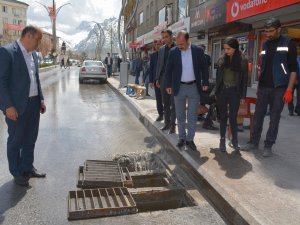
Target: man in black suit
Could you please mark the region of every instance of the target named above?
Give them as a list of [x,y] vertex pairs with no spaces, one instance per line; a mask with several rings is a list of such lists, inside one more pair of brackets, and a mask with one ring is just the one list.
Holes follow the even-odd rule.
[[175,122],[176,118],[175,111],[174,97],[172,94],[168,94],[166,91],[165,85],[164,80],[165,82],[165,70],[167,62],[170,49],[174,47],[176,45],[173,41],[172,31],[170,30],[165,30],[161,32],[162,39],[165,44],[160,49],[158,53],[158,59],[156,75],[156,85],[161,91],[164,109],[163,108],[164,114],[164,126],[160,129],[163,130],[169,130],[169,134],[175,133]]
[[33,167],[34,157],[34,153],[35,143],[37,139],[39,127],[40,113],[45,113],[46,107],[44,103],[44,99],[40,84],[37,55],[35,51],[38,47],[42,38],[42,33],[40,29],[32,26],[26,26],[21,33],[21,38],[17,41],[6,46],[0,48],[0,108],[4,113],[8,129],[7,153],[10,173],[14,176],[15,184],[22,186],[29,186],[28,181],[30,177],[45,177],[47,174],[40,173]]
[[[193,150],[198,150],[194,142],[194,138],[196,129],[197,117],[197,111],[200,101],[200,94],[202,90],[207,92],[209,84],[208,64],[203,51],[201,48],[190,43],[189,34],[185,31],[179,31],[176,36],[176,40],[177,46],[170,50],[166,70],[165,85],[167,93],[174,95],[176,110],[176,115],[178,123],[179,137],[179,141],[177,145],[180,149],[185,144]],[[186,123],[186,117],[188,121],[188,128],[186,133],[185,127]],[[188,106],[186,110],[186,103],[188,103]]]
[[156,74],[156,70],[158,58],[158,52],[162,44],[159,38],[158,40],[154,40],[153,46],[154,50],[154,53],[150,54],[150,73],[149,77],[150,87],[152,88],[154,87],[156,99],[156,103],[158,114],[159,115],[156,120],[157,121],[162,121],[163,119],[163,110],[162,95],[160,89],[154,83]]

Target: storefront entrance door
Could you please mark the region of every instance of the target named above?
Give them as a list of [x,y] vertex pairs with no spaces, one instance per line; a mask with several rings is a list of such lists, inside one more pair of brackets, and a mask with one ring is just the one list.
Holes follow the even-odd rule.
[[220,40],[213,42],[212,57],[212,78],[215,79],[216,79],[217,63],[219,58],[221,54],[222,49],[220,48],[222,47],[221,44],[221,40]]

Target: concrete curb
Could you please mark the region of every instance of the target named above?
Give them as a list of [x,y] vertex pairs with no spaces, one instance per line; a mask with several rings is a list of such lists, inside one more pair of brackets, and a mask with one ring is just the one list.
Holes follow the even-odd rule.
[[40,68],[39,71],[41,73],[49,71],[57,67],[53,65],[53,66],[46,67],[44,68]]
[[199,182],[197,184],[200,190],[225,219],[231,224],[236,224],[240,225],[245,224],[262,224],[259,220],[259,218],[256,218],[252,215],[243,207],[239,203],[234,196],[230,193],[226,192],[218,182],[212,177],[202,168],[197,164],[189,154],[184,151],[180,151],[176,146],[176,140],[170,136],[162,132],[157,126],[155,121],[151,118],[147,114],[134,100],[125,94],[125,89],[119,89],[119,82],[111,77],[108,81],[108,85],[120,96],[127,101],[124,101],[134,114],[145,127],[162,143],[164,148],[168,151],[171,151],[174,156],[191,172],[190,175]]

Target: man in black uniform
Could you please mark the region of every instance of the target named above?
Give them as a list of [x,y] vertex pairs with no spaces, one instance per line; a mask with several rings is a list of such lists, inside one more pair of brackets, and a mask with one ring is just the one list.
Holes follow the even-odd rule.
[[277,137],[281,113],[285,103],[288,103],[292,101],[292,90],[296,80],[297,60],[296,43],[290,39],[281,35],[281,24],[279,20],[274,18],[269,18],[265,24],[265,32],[268,40],[264,43],[262,53],[261,51],[262,61],[262,66],[257,93],[257,101],[254,116],[254,124],[250,141],[244,148],[244,150],[250,150],[257,149],[260,140],[263,127],[264,118],[266,114],[269,105],[270,108],[270,122],[269,127],[264,144],[264,148],[262,154],[264,157],[268,157],[272,155],[272,147],[275,142]]

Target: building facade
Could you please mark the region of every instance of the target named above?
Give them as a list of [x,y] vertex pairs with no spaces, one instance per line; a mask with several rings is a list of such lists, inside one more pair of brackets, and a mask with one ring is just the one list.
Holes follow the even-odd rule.
[[0,45],[4,45],[13,41],[19,38],[21,34],[22,29],[26,26],[27,20],[27,10],[29,5],[23,2],[14,0],[1,0],[0,3]]

